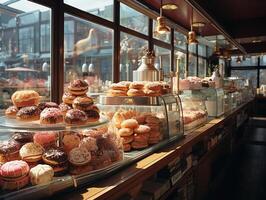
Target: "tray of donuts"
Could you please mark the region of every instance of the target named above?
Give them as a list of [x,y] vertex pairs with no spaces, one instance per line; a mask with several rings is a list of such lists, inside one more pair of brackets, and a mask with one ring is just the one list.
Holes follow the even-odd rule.
[[113,112],[109,107],[111,106],[104,106],[106,112],[103,110],[103,115],[105,115],[109,118],[116,129],[116,133],[122,138],[124,152],[129,152],[141,150],[152,146],[161,142],[162,140],[167,138],[167,128],[166,120],[163,113],[157,112],[145,112],[145,107],[142,107],[142,112],[129,108],[124,107]]
[[122,139],[112,130],[111,126],[103,125],[91,129],[87,129],[80,131],[65,131],[15,132],[11,133],[9,138],[0,142],[0,184],[1,190],[0,195],[12,191],[19,190],[28,186],[32,186],[49,184],[60,179],[64,179],[70,175],[95,174],[99,173],[116,165],[124,160]]
[[0,118],[0,126],[4,126],[12,128],[28,128],[36,129],[40,128],[49,129],[60,129],[81,127],[92,126],[107,122],[106,120],[100,116],[98,107],[94,103],[93,99],[86,94],[88,90],[88,85],[84,80],[78,79],[70,83],[67,90],[64,94],[62,98],[63,102],[59,105],[53,102],[44,102],[40,103],[39,100],[40,99],[39,95],[36,91],[30,90],[16,91],[12,96],[13,107],[11,106],[5,110],[5,116]]

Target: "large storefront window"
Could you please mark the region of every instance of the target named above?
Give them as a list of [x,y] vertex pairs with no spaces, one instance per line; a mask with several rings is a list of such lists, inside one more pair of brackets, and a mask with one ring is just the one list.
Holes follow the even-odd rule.
[[199,77],[204,78],[206,75],[207,62],[206,59],[199,57],[198,60],[198,75]]
[[136,70],[141,63],[141,58],[144,54],[144,50],[147,49],[148,45],[148,41],[136,37],[125,33],[121,32],[120,37],[120,80],[123,81],[132,81],[133,79],[133,71]]
[[72,6],[89,13],[108,20],[113,21],[113,0],[97,0],[99,1],[91,0],[64,0],[64,3]]
[[176,31],[174,33],[174,43],[175,47],[179,48],[185,51],[186,51],[186,49],[187,43],[186,45],[187,40],[186,35],[183,34]]
[[143,34],[148,35],[148,22],[149,18],[143,14],[121,3],[120,6],[120,24],[123,26],[136,31]]
[[198,55],[201,56],[206,57],[206,52],[207,54],[206,47],[207,46],[199,44],[198,47]]
[[164,80],[169,80],[171,68],[171,61],[170,59],[171,55],[171,51],[167,49],[158,46],[154,46],[155,55],[156,55],[155,63],[155,67],[158,69],[162,68],[164,73]]
[[232,70],[231,72],[231,76],[233,77],[237,77],[241,78],[250,79],[252,82],[253,87],[256,87],[257,85],[257,70]]
[[0,31],[1,40],[0,47],[0,109],[5,108],[11,104],[10,98],[13,93],[18,90],[32,89],[38,92],[41,97],[41,101],[50,101],[50,67],[51,63],[50,36],[51,36],[50,29],[50,21],[51,9],[25,0],[20,0],[18,1],[11,1],[7,4],[1,4]]
[[113,31],[107,28],[81,19],[70,15],[65,14],[65,27],[75,27],[76,29],[71,30],[71,28],[65,28],[65,39],[64,43],[66,48],[65,49],[65,82],[66,84],[73,80],[77,78],[82,78],[86,80],[89,85],[89,89],[91,93],[103,91],[102,90],[105,84],[109,84],[112,80],[113,56]]
[[189,57],[188,61],[189,59],[188,66],[188,76],[196,76],[197,74],[197,68],[196,70],[197,66],[197,57],[194,55],[189,53]]
[[241,61],[239,64],[237,61],[237,56],[232,56],[231,61],[231,66],[234,67],[234,66],[236,67],[253,66],[257,66],[258,64],[258,57],[256,56],[247,57],[243,59],[243,56],[240,56],[241,60]]
[[186,54],[182,52],[175,50],[175,55],[174,53],[175,57],[174,63],[175,67],[175,73],[177,68],[177,64],[180,66],[178,66],[179,68],[179,74],[180,78],[185,78],[185,74],[186,62]]

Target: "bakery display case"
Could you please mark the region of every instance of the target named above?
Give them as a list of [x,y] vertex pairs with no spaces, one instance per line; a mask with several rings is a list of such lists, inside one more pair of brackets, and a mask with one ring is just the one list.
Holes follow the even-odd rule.
[[212,88],[205,88],[207,89],[202,89],[201,92],[205,95],[206,99],[205,98],[205,103],[207,110],[209,118],[210,117],[218,117],[224,114],[224,90],[221,88],[216,89]]
[[184,90],[180,96],[182,104],[183,114],[184,131],[191,131],[196,128],[200,126],[205,124],[207,121],[208,115],[205,103],[206,98],[200,90]]

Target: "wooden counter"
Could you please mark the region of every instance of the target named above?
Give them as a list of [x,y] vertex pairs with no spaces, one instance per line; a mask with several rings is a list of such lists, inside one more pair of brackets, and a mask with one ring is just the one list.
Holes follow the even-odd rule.
[[89,186],[80,189],[76,189],[59,194],[54,197],[54,199],[67,199],[71,200],[78,199],[118,199],[123,195],[130,192],[133,188],[141,186],[141,182],[142,183],[161,169],[178,156],[192,148],[193,145],[207,137],[222,125],[225,123],[231,123],[233,118],[243,110],[251,105],[251,102],[243,104],[243,105],[219,118],[212,119],[208,123],[192,132],[183,139],[175,144],[164,148],[157,152],[143,159],[113,175],[107,178]]

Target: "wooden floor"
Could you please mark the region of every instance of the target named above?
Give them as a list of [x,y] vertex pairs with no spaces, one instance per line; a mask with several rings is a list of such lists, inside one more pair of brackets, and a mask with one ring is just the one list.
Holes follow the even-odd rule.
[[226,174],[218,190],[212,195],[207,200],[266,200],[266,119],[257,119],[252,121],[245,127],[243,139],[244,137],[243,143],[240,148],[238,152],[233,156],[233,160],[229,170]]

